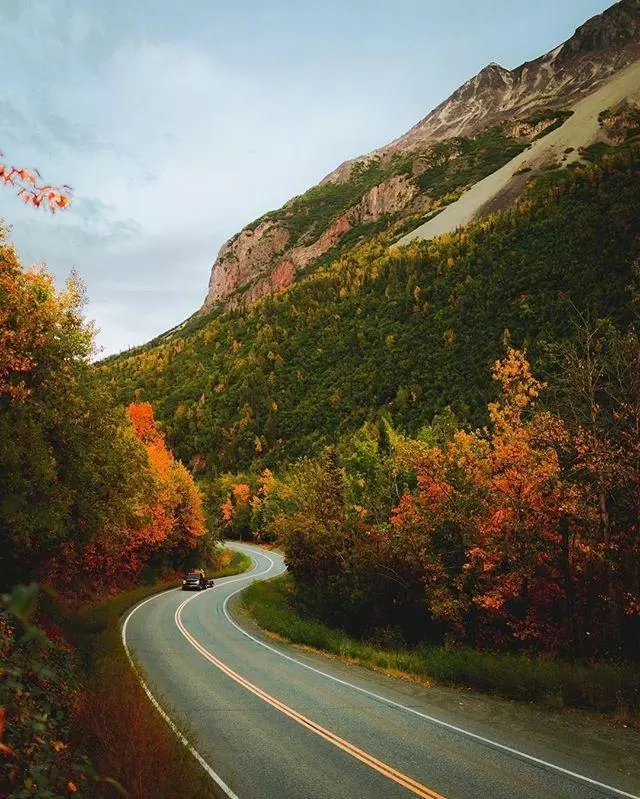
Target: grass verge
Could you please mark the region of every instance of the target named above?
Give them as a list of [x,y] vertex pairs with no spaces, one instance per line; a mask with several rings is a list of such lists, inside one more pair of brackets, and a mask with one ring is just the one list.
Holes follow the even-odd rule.
[[433,680],[445,685],[470,688],[512,699],[539,702],[554,708],[576,708],[612,715],[622,722],[638,724],[640,711],[640,671],[634,667],[612,664],[574,664],[551,659],[533,658],[521,655],[488,653],[465,648],[422,646],[415,649],[385,649],[351,638],[343,630],[332,628],[317,619],[300,617],[291,606],[293,583],[288,574],[266,582],[255,582],[242,593],[242,605],[261,627],[294,643],[306,645],[329,652],[341,658],[374,670],[396,673],[400,672],[419,680]]
[[242,552],[226,549],[221,558],[220,565],[213,574],[213,578],[218,578],[236,575],[248,570],[252,565],[252,561],[249,555]]
[[[46,617],[60,625],[66,638],[78,651],[83,671],[82,681],[84,700],[80,704],[76,725],[76,732],[99,774],[113,782],[101,782],[95,786],[95,799],[110,799],[126,795],[131,799],[172,799],[178,795],[198,799],[215,799],[222,794],[151,704],[128,660],[121,641],[120,620],[125,612],[143,599],[179,584],[175,579],[137,588],[82,608],[71,611],[46,598],[42,609]],[[252,563],[248,555],[225,550],[220,567],[211,574],[216,578],[244,572]],[[190,742],[195,743],[193,732],[185,728],[184,733]],[[125,794],[116,786],[124,786]],[[180,718],[173,720],[181,726]]]

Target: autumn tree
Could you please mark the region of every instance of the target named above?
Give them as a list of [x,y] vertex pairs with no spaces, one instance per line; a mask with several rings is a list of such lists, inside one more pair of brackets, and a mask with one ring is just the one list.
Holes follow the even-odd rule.
[[[173,457],[156,425],[152,406],[148,403],[129,405],[128,415],[136,435],[146,446],[155,487],[155,494],[150,507],[151,522],[143,528],[142,536],[151,538],[155,543],[155,550],[149,553],[147,561],[163,562],[167,565],[180,566],[192,551],[197,550],[206,530],[201,494],[186,468]],[[200,555],[206,559],[204,550]]]
[[255,483],[254,478],[249,482],[240,476],[226,476],[221,482],[219,487],[223,490],[226,483],[226,491],[219,506],[219,515],[222,523],[224,537],[243,540],[252,538],[251,522],[252,510],[252,505],[255,497],[254,488],[250,483]]
[[610,654],[619,653],[635,657],[639,654],[637,643],[640,639],[640,573],[637,566],[640,555],[640,400],[640,343],[634,328],[621,332],[605,319],[593,324],[583,316],[577,316],[575,339],[555,349],[558,377],[548,404],[566,418],[571,434],[569,445],[564,452],[566,467],[588,495],[593,515],[598,519],[581,543],[581,594],[583,625],[589,633],[590,650],[594,641],[603,642]]
[[[601,540],[596,485],[589,482],[584,431],[572,428],[538,403],[544,385],[533,376],[525,353],[511,348],[492,370],[499,397],[489,405],[490,426],[475,432],[458,428],[453,417],[443,417],[414,440],[394,434],[379,438],[377,451],[370,432],[343,441],[340,462],[329,451],[320,459],[303,461],[285,477],[290,494],[275,520],[302,606],[359,631],[394,628],[407,640],[452,638],[485,648],[551,652],[579,656],[613,653],[624,627],[620,614],[638,616],[632,560],[628,567],[616,558],[616,552],[634,551],[632,518],[609,525],[621,536],[609,546]],[[633,458],[635,449],[631,435],[625,443],[608,450],[608,459]],[[634,498],[634,478],[618,476],[614,496]],[[389,498],[389,487],[396,488],[396,499],[387,519],[379,517]],[[632,362],[632,339],[626,338],[624,363]],[[385,464],[391,449],[393,467],[384,480]],[[615,414],[622,425],[623,406],[619,404]]]
[[[186,469],[172,458],[156,428],[150,406],[134,409],[130,420],[114,403],[102,376],[92,363],[95,328],[83,318],[84,288],[74,273],[60,291],[44,268],[24,269],[3,230],[0,242],[0,509],[0,579],[5,589],[17,582],[41,578],[66,587],[90,578],[106,587],[135,579],[143,569],[155,563],[180,565],[199,545],[205,530],[199,495]],[[37,182],[28,184],[35,193],[45,189]],[[12,182],[21,177],[12,173]]]
[[134,511],[141,485],[137,467],[140,463],[134,438],[123,433],[124,417],[114,406],[89,360],[93,350],[93,327],[82,318],[84,292],[77,278],[72,275],[63,291],[57,291],[50,276],[43,270],[23,270],[13,248],[4,238],[0,246],[0,314],[4,320],[0,337],[0,482],[3,487],[0,503],[0,533],[3,582],[10,584],[19,579],[33,578],[36,565],[44,562],[64,540],[89,541],[110,518],[126,526]]

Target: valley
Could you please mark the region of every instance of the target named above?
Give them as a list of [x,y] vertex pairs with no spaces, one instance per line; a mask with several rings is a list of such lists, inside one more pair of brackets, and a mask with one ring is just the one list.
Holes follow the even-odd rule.
[[[145,12],[135,4],[92,26],[64,11],[65,35],[41,37],[55,13],[30,27],[52,70],[61,51],[86,54],[83,69],[69,79],[70,93],[88,81],[77,104],[96,118],[85,138],[51,110],[55,92],[25,92],[40,109],[39,128],[13,109],[12,124],[27,126],[20,147],[72,148],[84,183],[80,192],[45,182],[38,171],[1,163],[0,176],[31,211],[65,212],[18,229],[52,238],[68,256],[91,246],[100,313],[114,319],[113,290],[132,313],[166,319],[160,302],[169,259],[172,285],[192,292],[195,259],[208,269],[188,317],[146,342],[100,359],[84,285],[74,268],[62,289],[45,266],[22,261],[5,225],[0,226],[0,795],[9,799],[113,799],[406,796],[452,799],[597,796],[639,799],[640,697],[640,0],[619,0],[538,57],[509,69],[492,61],[396,139],[343,163],[277,209],[249,204],[244,182],[215,201],[259,214],[214,251],[198,237],[212,225],[211,167],[233,152],[234,118],[248,107],[251,133],[234,131],[245,144],[275,128],[300,64],[272,76],[306,38],[274,46],[286,21],[227,9],[231,33],[201,5],[177,20],[165,2]],[[245,84],[220,95],[246,69],[264,93],[275,79],[278,103],[259,103]],[[229,72],[208,57],[230,46]],[[327,109],[339,102],[327,70]],[[327,137],[317,119],[304,136]],[[382,88],[374,111],[385,113]]]

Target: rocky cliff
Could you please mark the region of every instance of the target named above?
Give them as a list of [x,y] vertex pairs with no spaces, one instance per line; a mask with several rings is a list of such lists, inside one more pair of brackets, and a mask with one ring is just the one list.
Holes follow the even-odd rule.
[[355,226],[377,220],[384,216],[392,216],[408,209],[419,210],[422,206],[413,202],[420,192],[417,186],[406,176],[394,175],[364,193],[359,202],[340,215],[310,243],[287,247],[292,236],[285,217],[280,223],[268,219],[245,229],[222,247],[212,269],[207,297],[202,310],[208,310],[223,299],[229,308],[255,301],[265,294],[283,289],[291,283],[297,271],[308,266],[337,245],[343,236]]
[[[310,266],[321,257],[338,247],[347,234],[360,226],[384,220],[390,225],[448,202],[464,189],[507,164],[515,154],[564,121],[563,113],[608,83],[612,77],[640,58],[640,0],[623,0],[579,27],[569,40],[541,57],[510,70],[492,62],[399,139],[363,157],[342,164],[312,190],[246,228],[221,248],[212,270],[203,312],[221,303],[231,307],[253,301],[266,294],[284,288],[294,280],[297,271]],[[478,137],[497,126],[501,138],[489,142],[494,151],[502,147],[505,153],[486,157],[486,143]],[[485,159],[484,172],[471,168],[481,155]],[[483,144],[473,149],[473,143],[478,140]]]

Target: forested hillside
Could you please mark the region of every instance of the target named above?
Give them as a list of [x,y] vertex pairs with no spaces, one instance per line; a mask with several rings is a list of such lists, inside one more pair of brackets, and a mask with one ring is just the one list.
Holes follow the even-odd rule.
[[[136,352],[108,360],[101,366],[122,402],[153,401],[173,446],[200,476],[214,521],[225,536],[279,541],[285,550],[294,588],[280,598],[302,615],[320,618],[362,637],[396,646],[423,642],[585,659],[637,660],[638,629],[637,442],[639,345],[636,333],[640,271],[640,147],[631,135],[618,147],[601,144],[581,153],[586,162],[569,169],[546,169],[530,175],[525,196],[510,210],[435,240],[395,248],[382,232],[296,285],[245,310],[211,314]],[[623,692],[619,676],[599,693],[580,685],[562,687],[569,704],[607,709],[638,706],[636,677]]]
[[281,465],[313,452],[385,409],[396,426],[411,434],[448,406],[471,426],[487,422],[486,406],[493,393],[489,372],[492,363],[503,354],[505,337],[516,346],[527,347],[538,375],[549,376],[548,346],[571,337],[577,313],[595,319],[606,316],[624,327],[635,317],[634,271],[640,252],[639,145],[633,144],[615,149],[603,147],[587,155],[597,162],[565,170],[543,171],[530,180],[526,197],[512,210],[432,242],[414,243],[406,249],[389,249],[390,240],[382,233],[283,293],[262,300],[248,309],[196,319],[168,338],[103,362],[102,368],[122,403],[151,401],[177,454],[197,469],[211,473]]
[[[497,388],[496,400],[488,405],[488,427],[471,432],[446,412],[411,437],[398,434],[385,418],[365,425],[316,457],[303,459],[277,475],[265,470],[256,480],[242,474],[233,485],[216,484],[229,492],[221,510],[229,533],[276,538],[285,549],[298,613],[320,618],[358,637],[393,646],[424,643],[511,652],[546,653],[573,659],[638,660],[640,582],[638,572],[638,441],[635,433],[640,403],[638,371],[640,344],[634,332],[621,334],[609,324],[583,328],[576,340],[556,351],[564,375],[551,388],[537,380],[524,353],[510,347],[490,371]],[[589,697],[578,684],[567,702],[615,710],[617,698],[606,684]],[[628,674],[628,685],[618,685],[631,707],[640,707],[637,675]]]

